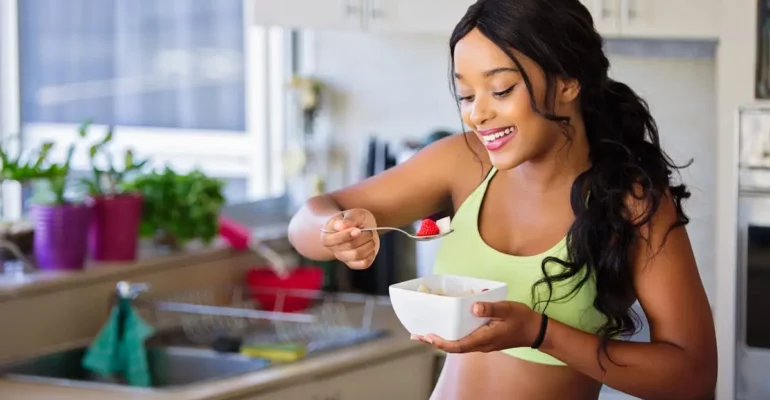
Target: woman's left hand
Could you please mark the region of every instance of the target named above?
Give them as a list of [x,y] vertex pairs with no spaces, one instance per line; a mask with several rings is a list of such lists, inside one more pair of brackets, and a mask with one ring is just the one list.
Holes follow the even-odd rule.
[[455,341],[446,340],[432,334],[421,336],[412,335],[412,339],[419,340],[432,345],[438,349],[451,353],[490,352],[519,347],[528,347],[532,345],[539,332],[541,319],[541,315],[532,310],[527,306],[519,302],[504,301],[492,303],[480,302],[475,304],[473,308],[474,315],[491,318],[489,322],[465,337]]

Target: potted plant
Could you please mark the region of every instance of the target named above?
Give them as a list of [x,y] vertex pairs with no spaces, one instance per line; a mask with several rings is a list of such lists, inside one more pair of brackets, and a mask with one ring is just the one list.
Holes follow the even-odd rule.
[[[25,155],[20,152],[13,156],[8,150],[8,140],[0,144],[0,188],[7,182],[16,182],[24,187],[39,179],[49,178],[59,173],[58,166],[49,164],[48,159],[54,143],[44,142],[38,149],[34,149]],[[29,221],[12,221],[2,220],[0,224],[0,239],[10,242],[17,247],[24,256],[30,256],[33,252],[34,229]],[[0,261],[13,261],[17,259],[17,255],[4,248],[0,248]]]
[[[122,183],[129,174],[140,171],[148,160],[137,161],[132,151],[128,150],[122,155],[123,163],[122,168],[116,166],[110,152],[106,149],[113,139],[113,131],[110,127],[104,137],[89,148],[90,165],[92,174],[90,178],[81,180],[87,189],[90,203],[94,213],[89,231],[89,251],[92,259],[96,261],[132,261],[136,259],[138,244],[142,205],[142,197],[140,193],[131,191],[123,191]],[[90,126],[90,120],[80,126],[80,136],[85,137]],[[98,167],[101,159],[103,168]]]
[[34,240],[34,254],[39,267],[48,270],[75,270],[84,268],[87,252],[87,240],[88,230],[91,218],[91,208],[84,202],[67,199],[66,193],[71,161],[75,147],[72,143],[67,150],[65,161],[61,164],[55,164],[55,174],[51,174],[40,182],[45,184],[37,186],[33,197],[30,212],[35,231]]
[[224,204],[223,181],[212,178],[197,170],[186,174],[179,174],[168,167],[161,171],[155,171],[138,177],[133,181],[126,185],[127,189],[139,191],[142,195],[144,200],[142,212],[141,235],[145,237],[154,237],[155,246],[177,250],[190,241],[199,240],[206,244],[210,243],[218,234],[218,221],[221,208]]

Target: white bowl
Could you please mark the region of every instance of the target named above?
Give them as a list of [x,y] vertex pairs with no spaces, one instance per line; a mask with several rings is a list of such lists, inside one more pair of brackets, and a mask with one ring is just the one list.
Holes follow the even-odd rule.
[[[396,315],[406,330],[415,335],[434,334],[448,340],[456,340],[461,339],[488,322],[489,318],[479,318],[472,313],[473,304],[480,301],[489,302],[504,301],[507,296],[508,287],[506,283],[474,278],[450,275],[431,275],[391,285],[389,288],[390,300]],[[421,284],[433,291],[439,289],[446,295],[430,294],[417,291]],[[475,294],[466,294],[472,289]]]

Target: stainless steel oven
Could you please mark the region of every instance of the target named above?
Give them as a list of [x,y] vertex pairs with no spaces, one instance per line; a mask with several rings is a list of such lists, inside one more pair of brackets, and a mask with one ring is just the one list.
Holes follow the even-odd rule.
[[750,400],[770,399],[770,106],[740,110],[739,116],[739,156],[738,245],[737,283],[736,354],[736,398]]

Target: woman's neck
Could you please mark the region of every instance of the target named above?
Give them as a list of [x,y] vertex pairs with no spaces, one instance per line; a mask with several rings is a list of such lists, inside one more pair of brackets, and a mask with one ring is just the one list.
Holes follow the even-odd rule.
[[590,167],[589,149],[586,137],[583,132],[575,132],[570,139],[564,137],[563,141],[555,145],[553,149],[538,159],[528,161],[505,173],[520,185],[524,185],[528,190],[543,193],[570,187],[577,177]]

